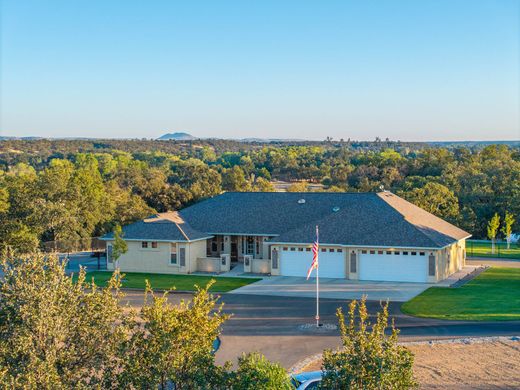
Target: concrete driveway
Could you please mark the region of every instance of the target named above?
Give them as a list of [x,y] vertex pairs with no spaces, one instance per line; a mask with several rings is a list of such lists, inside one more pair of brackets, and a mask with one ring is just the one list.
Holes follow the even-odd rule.
[[[380,282],[358,281],[330,278],[320,278],[320,297],[324,298],[345,300],[360,299],[363,295],[367,295],[367,300],[382,301],[404,302],[414,297],[435,284],[395,282]],[[311,298],[315,297],[316,293],[316,286],[315,279],[311,279],[307,280],[302,277],[272,276],[267,277],[260,281],[240,288],[229,293],[232,294],[274,296],[290,297]]]

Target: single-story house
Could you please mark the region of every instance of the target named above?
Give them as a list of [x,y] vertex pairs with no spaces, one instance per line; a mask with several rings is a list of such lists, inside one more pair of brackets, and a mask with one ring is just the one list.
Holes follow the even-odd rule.
[[320,277],[376,281],[437,282],[462,268],[465,263],[465,241],[470,234],[387,191],[377,193],[330,193],[228,192],[202,201],[179,211],[161,213],[123,227],[123,237],[128,245],[128,251],[115,261],[112,257],[113,233],[103,236],[107,244],[107,269],[118,267],[124,272],[143,272],[185,274],[196,272],[225,272],[238,263],[242,263],[245,272],[290,276],[305,276],[312,260],[311,246],[315,239],[316,226],[319,226],[320,237],[319,268]]

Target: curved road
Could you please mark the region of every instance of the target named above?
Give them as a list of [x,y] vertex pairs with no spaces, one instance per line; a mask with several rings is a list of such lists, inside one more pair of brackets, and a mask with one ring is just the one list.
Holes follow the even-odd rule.
[[[303,331],[298,326],[314,323],[315,307],[315,300],[311,298],[280,297],[248,295],[222,294],[220,299],[225,303],[224,310],[234,316],[224,325],[221,347],[217,354],[217,362],[222,363],[227,360],[235,361],[242,352],[259,351],[265,354],[269,359],[277,361],[288,368],[310,355],[319,353],[326,348],[333,348],[340,345],[339,331]],[[520,321],[494,322],[481,322],[451,321],[417,318],[402,314],[399,308],[401,303],[390,303],[390,317],[395,319],[396,326],[401,331],[400,340],[424,340],[472,336],[520,335]],[[334,299],[322,299],[320,303],[321,318],[323,323],[336,324],[335,310],[341,306],[346,313],[348,302]],[[143,301],[142,292],[127,292],[127,299],[131,306],[140,307]],[[376,313],[380,307],[379,302],[369,301],[367,305],[370,313]],[[169,298],[174,302],[184,298],[189,298],[190,294],[177,293]]]

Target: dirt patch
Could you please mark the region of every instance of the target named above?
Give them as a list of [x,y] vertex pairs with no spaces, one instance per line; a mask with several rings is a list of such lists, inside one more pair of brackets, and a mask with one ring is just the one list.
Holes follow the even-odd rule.
[[[434,344],[416,344],[407,346],[415,355],[414,371],[422,389],[520,389],[520,341],[495,341],[493,342],[467,344],[463,343]],[[321,358],[305,367],[304,371],[320,370],[321,365]]]

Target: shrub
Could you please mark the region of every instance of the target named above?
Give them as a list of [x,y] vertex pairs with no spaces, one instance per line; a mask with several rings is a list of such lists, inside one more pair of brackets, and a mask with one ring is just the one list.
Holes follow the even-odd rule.
[[[322,369],[324,376],[321,386],[326,389],[408,389],[418,387],[413,375],[413,354],[406,348],[397,344],[398,331],[392,322],[390,335],[386,335],[385,331],[388,325],[388,303],[382,306],[382,311],[378,313],[374,324],[370,324],[366,304],[366,300],[364,297],[360,302],[352,301],[349,306],[348,323],[345,322],[345,317],[340,307],[337,312],[343,347],[338,351],[325,350],[323,356],[323,364]],[[359,319],[356,323],[356,308]]]
[[271,362],[262,355],[258,353],[243,354],[238,360],[238,369],[232,376],[232,388],[244,390],[286,390],[293,389],[289,376],[283,367],[276,363]]

